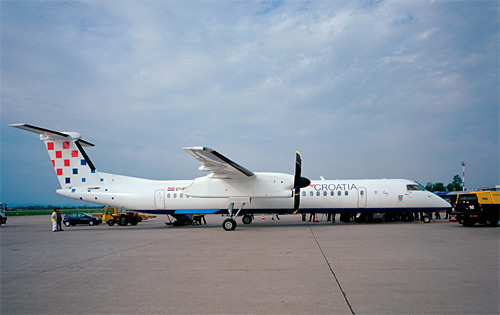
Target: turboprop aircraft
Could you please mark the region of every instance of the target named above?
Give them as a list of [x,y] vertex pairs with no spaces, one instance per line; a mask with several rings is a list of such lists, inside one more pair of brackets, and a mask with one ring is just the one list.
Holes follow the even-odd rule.
[[449,209],[450,205],[438,196],[426,190],[413,181],[401,179],[347,180],[310,180],[301,176],[302,159],[300,153],[296,152],[295,174],[260,172],[254,172],[234,162],[211,148],[203,147],[188,147],[182,148],[201,163],[200,170],[209,172],[208,175],[190,180],[152,180],[106,173],[98,171],[83,148],[95,145],[82,139],[78,132],[60,132],[25,124],[11,124],[10,126],[40,134],[40,139],[44,142],[61,187],[55,192],[67,197],[88,202],[142,212],[158,214],[167,214],[177,217],[188,214],[229,214],[228,219],[224,220],[222,226],[227,231],[235,229],[237,225],[235,218],[241,215],[244,225],[252,222],[252,214],[269,213],[289,214],[294,213],[366,213],[401,212],[408,213],[416,211],[430,212]]

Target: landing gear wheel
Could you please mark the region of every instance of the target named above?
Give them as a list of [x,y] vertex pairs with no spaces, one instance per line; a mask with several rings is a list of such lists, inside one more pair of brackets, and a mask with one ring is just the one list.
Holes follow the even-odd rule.
[[429,223],[431,220],[429,216],[424,216],[423,219],[424,224],[425,223]]
[[224,220],[222,225],[224,230],[229,231],[231,231],[235,229],[237,224],[236,225],[236,221],[232,219],[227,219],[225,220]]
[[253,220],[251,216],[249,215],[244,215],[242,218],[243,225],[244,224],[250,224]]

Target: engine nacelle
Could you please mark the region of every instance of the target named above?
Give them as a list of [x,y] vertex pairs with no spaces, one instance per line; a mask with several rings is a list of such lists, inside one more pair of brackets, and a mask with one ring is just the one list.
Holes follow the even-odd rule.
[[249,178],[239,179],[225,179],[215,178],[208,176],[196,178],[190,186],[184,188],[183,193],[187,196],[201,198],[218,198],[239,197],[262,198],[289,198],[293,197],[293,186],[294,178],[292,175],[279,173],[256,173]]

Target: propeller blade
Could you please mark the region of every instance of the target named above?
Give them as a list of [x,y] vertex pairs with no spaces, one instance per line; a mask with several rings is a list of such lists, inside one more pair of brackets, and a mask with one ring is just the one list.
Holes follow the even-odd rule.
[[295,173],[294,183],[294,187],[297,187],[300,180],[301,174],[301,169],[302,159],[300,154],[297,150],[296,154]]
[[296,214],[298,212],[300,203],[300,188],[298,192],[296,191],[294,195],[294,210],[293,214]]
[[297,150],[296,155],[295,173],[294,182],[294,215],[299,210],[300,200],[300,188],[302,188],[306,187],[310,185],[310,181],[308,178],[302,177],[301,176],[301,169],[302,159],[300,154]]

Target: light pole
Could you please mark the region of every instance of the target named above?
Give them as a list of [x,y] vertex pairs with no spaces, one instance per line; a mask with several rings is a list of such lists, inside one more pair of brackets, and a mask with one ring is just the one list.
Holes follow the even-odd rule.
[[463,191],[465,191],[465,168],[466,164],[463,160],[461,163],[461,164],[463,168],[463,182],[462,180],[463,187]]

